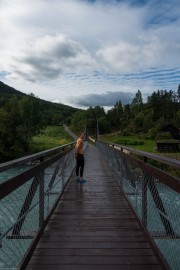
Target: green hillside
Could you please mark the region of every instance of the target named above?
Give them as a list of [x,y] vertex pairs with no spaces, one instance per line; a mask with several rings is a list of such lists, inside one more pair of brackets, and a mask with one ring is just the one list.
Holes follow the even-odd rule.
[[0,81],[0,95],[2,99],[2,96],[7,97],[7,98],[13,95],[15,95],[19,97],[22,97],[26,95],[26,94],[23,93],[15,89],[14,88],[7,85]]
[[[59,103],[55,103],[48,101],[46,101],[34,96],[33,94],[29,94],[32,96],[36,99],[37,99],[43,109],[44,117],[48,119],[47,120],[48,124],[59,124],[65,120],[66,120],[72,117],[73,113],[74,113],[79,110],[79,109],[66,105]],[[0,106],[2,106],[7,103],[6,102],[13,97],[15,97],[19,99],[21,99],[24,97],[30,96],[20,91],[19,91],[14,88],[7,85],[0,81]],[[54,118],[53,120],[51,119]]]
[[60,126],[65,123],[69,124],[75,112],[79,111],[79,109],[69,106],[62,104],[55,103],[48,101],[43,100],[37,97],[32,94],[27,95],[7,85],[2,82],[0,82],[0,149],[0,162],[2,162],[19,157],[23,156],[30,151],[30,144],[33,137],[42,134],[43,130],[48,126]]

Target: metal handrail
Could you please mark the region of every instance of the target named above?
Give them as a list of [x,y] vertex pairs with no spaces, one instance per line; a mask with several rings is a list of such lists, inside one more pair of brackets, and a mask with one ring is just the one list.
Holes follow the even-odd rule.
[[149,158],[160,162],[170,166],[176,168],[180,169],[180,161],[178,160],[173,159],[165,157],[163,157],[157,154],[153,154],[146,152],[130,148],[131,147],[128,147],[113,143],[109,142],[107,142],[99,140],[101,142],[113,147],[116,147],[122,151],[124,150],[128,151],[133,154],[135,154],[139,156],[141,156],[145,158]]
[[72,147],[75,143],[75,141],[72,142],[61,146],[60,146],[50,149],[39,152],[35,154],[30,155],[23,157],[10,161],[5,162],[0,164],[0,172],[2,172],[8,170],[17,166],[20,166],[29,162],[31,162],[35,160],[47,157],[52,154],[56,154],[55,153],[60,151],[60,150],[64,151],[65,148],[70,146]]
[[115,144],[96,140],[95,144],[100,151],[107,165],[112,172],[118,184],[122,190],[129,204],[132,208],[146,232],[149,238],[156,250],[157,254],[165,260],[172,270],[179,270],[180,234],[180,212],[179,207],[180,183],[180,179],[158,168],[153,166],[147,162],[147,158],[151,158],[151,160],[161,161],[163,163],[175,168],[179,168],[179,162],[177,161],[171,160],[151,154]]
[[[131,161],[132,162],[140,168],[149,173],[153,176],[158,179],[160,179],[159,181],[163,182],[165,184],[176,191],[176,192],[180,193],[180,179],[165,172],[164,171],[149,164],[144,160],[141,160],[134,157],[126,153],[122,152],[121,153],[126,159]],[[115,148],[114,147],[114,151],[117,151],[117,153],[122,150]],[[135,152],[139,154],[143,152],[142,151],[138,151],[138,150]],[[127,149],[132,150],[131,153],[135,153],[133,149],[129,148]],[[104,143],[107,145],[110,146],[109,143]],[[151,160],[153,156],[154,155],[151,155]],[[148,154],[147,152],[147,156],[149,156]],[[100,141],[103,143],[105,142]],[[143,154],[145,153],[144,151]],[[156,158],[155,160],[157,160]],[[168,165],[170,165],[169,163]],[[144,158],[144,155],[143,156]],[[173,162],[172,163],[173,165]],[[175,166],[176,168],[176,165]]]
[[[45,227],[59,200],[70,178],[75,166],[74,152],[73,151],[74,142],[19,159],[1,164],[2,171],[4,171],[27,163],[39,159],[39,162],[21,173],[5,181],[0,184],[0,208],[1,212],[0,219],[2,219],[0,230],[0,269],[1,267],[1,259],[6,261],[3,267],[9,268],[16,267],[23,268],[24,263],[29,257]],[[22,252],[22,241],[26,243]],[[11,256],[10,254],[13,249],[13,253]],[[12,258],[7,259],[9,256]],[[19,251],[17,248],[18,245]]]
[[39,164],[19,174],[0,184],[0,200],[2,199],[19,187],[26,183],[26,182],[34,176],[41,172],[59,159],[68,153],[70,151],[65,151],[63,152],[58,154],[53,157],[52,158],[42,162]]

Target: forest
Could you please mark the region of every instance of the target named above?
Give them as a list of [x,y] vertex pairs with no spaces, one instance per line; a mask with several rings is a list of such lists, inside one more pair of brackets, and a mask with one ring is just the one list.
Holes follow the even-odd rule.
[[67,124],[71,126],[72,130],[78,133],[85,130],[86,121],[90,122],[97,118],[100,134],[104,134],[116,132],[124,136],[135,134],[142,134],[151,139],[156,139],[157,135],[163,126],[171,124],[178,128],[180,127],[180,84],[176,91],[161,90],[155,91],[147,98],[146,102],[143,101],[141,90],[138,90],[130,104],[122,104],[121,100],[117,100],[113,107],[106,112],[103,107],[97,106],[82,110],[61,104],[54,103],[42,100],[32,94],[27,95],[20,92],[0,82],[0,162],[2,162],[22,156],[30,152],[29,146],[33,137],[41,133],[48,126]]
[[68,106],[61,104],[49,102],[36,97],[31,93],[27,95],[1,82],[0,83],[0,162],[4,162],[12,159],[20,157],[30,152],[29,146],[31,141],[33,137],[43,132],[44,128],[50,125],[61,125],[65,122],[68,124],[73,114],[79,109]]
[[94,108],[90,107],[85,111],[77,111],[73,116],[71,123],[72,128],[77,132],[79,132],[84,129],[87,119],[91,119],[87,121],[94,121],[92,120],[95,116],[98,121],[99,130],[100,134],[110,133],[117,131],[122,135],[127,135],[143,133],[147,136],[152,139],[156,138],[157,134],[162,128],[168,124],[171,124],[178,128],[180,127],[180,86],[179,84],[177,91],[173,91],[161,90],[155,91],[148,97],[146,102],[143,102],[142,94],[140,90],[138,90],[130,104],[122,104],[121,100],[119,100],[115,103],[114,107],[106,112],[103,107],[95,106]]

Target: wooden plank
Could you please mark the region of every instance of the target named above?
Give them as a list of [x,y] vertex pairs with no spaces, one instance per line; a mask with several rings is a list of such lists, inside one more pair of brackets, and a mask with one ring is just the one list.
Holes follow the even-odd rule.
[[76,183],[74,174],[62,197],[62,198],[45,230],[44,234],[39,242],[26,270],[46,270],[50,269],[73,270],[129,270],[160,270],[165,269],[152,249],[147,237],[116,183],[113,176],[106,166],[97,150],[92,145],[88,145],[88,150],[85,156],[85,177],[88,181],[83,185]]
[[103,264],[99,265],[93,264],[95,265],[74,265],[76,264],[68,265],[60,265],[62,266],[57,265],[53,265],[53,267],[52,269],[52,265],[47,265],[41,264],[43,265],[30,265],[28,266],[28,270],[68,270],[162,270],[162,267],[158,265],[118,265],[107,265]]
[[45,249],[41,248],[37,248],[34,254],[36,257],[39,256],[48,256],[46,255],[53,256],[59,256],[60,253],[62,257],[67,255],[70,256],[70,255],[75,256],[99,256],[97,255],[104,256],[145,256],[153,256],[153,253],[151,249],[123,249],[125,248],[119,249],[107,249],[109,248],[103,249],[97,249],[99,248],[93,249],[95,248],[91,249],[85,248],[87,249],[77,248],[60,249],[58,248],[54,249],[50,249],[46,248]]
[[61,242],[63,241],[55,242],[51,242],[49,241],[43,242],[41,240],[37,247],[40,248],[49,248],[54,249],[58,247],[59,248],[83,248],[81,249],[88,248],[96,248],[101,249],[99,248],[106,249],[113,248],[118,249],[116,248],[123,249],[121,248],[127,249],[131,248],[132,249],[137,249],[137,248],[141,249],[150,248],[149,243],[147,242],[104,242],[106,241],[100,242],[93,242],[89,241],[83,242],[79,241],[75,242],[65,242],[67,241]]
[[[41,242],[41,243],[49,241],[56,242],[89,242],[87,241],[96,242],[132,242],[136,242],[137,240],[137,236],[79,236],[58,236],[54,234],[55,235],[50,234],[52,235],[48,235],[44,236]],[[147,240],[145,236],[138,236],[138,241],[141,242],[147,242]]]
[[95,256],[84,256],[86,255],[80,256],[77,255],[73,256],[59,256],[61,255],[53,256],[49,256],[45,255],[47,256],[38,256],[37,258],[35,255],[32,259],[31,264],[42,265],[42,264],[47,265],[62,265],[66,264],[83,265],[91,265],[93,266],[94,264],[99,265],[103,264],[108,265],[118,265],[116,264],[123,265],[130,264],[135,266],[140,264],[143,265],[149,264],[150,265],[154,265],[158,264],[157,259],[153,256],[131,256],[107,256],[109,255],[103,256],[99,256],[101,255]]
[[[133,237],[139,237],[137,238],[144,236],[144,234],[142,231],[138,231],[132,230],[131,231],[127,230],[118,230],[120,229],[114,230],[96,230],[92,228],[91,231],[88,227],[88,230],[86,229],[83,230],[79,228],[74,229],[70,228],[71,229],[61,230],[51,230],[51,234],[49,234],[49,232],[47,237],[54,236],[58,238],[58,237],[63,236],[70,236],[68,237],[75,236],[79,236],[84,237],[82,236],[96,237],[94,236],[102,237],[106,236],[107,237],[128,237],[126,236]],[[42,240],[43,242],[43,239],[46,239],[46,234],[44,234],[44,236]]]

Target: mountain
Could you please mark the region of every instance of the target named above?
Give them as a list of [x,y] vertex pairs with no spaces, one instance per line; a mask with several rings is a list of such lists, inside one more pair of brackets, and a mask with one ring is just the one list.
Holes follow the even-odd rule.
[[7,85],[0,81],[0,94],[2,98],[2,95],[8,97],[13,96],[11,95],[15,95],[21,97],[25,96],[27,95],[15,89],[14,88]]
[[[22,98],[28,95],[24,93],[15,89],[16,88],[11,87],[0,81],[0,100],[4,99],[3,100],[3,101],[7,100],[11,97],[13,96],[17,96],[18,98]],[[80,109],[76,108],[66,105],[59,103],[55,103],[48,101],[43,100],[38,98],[39,101],[40,99],[42,104],[43,103],[46,107],[57,109],[62,111],[66,110],[70,112],[70,110],[73,114],[74,112],[79,110]]]

